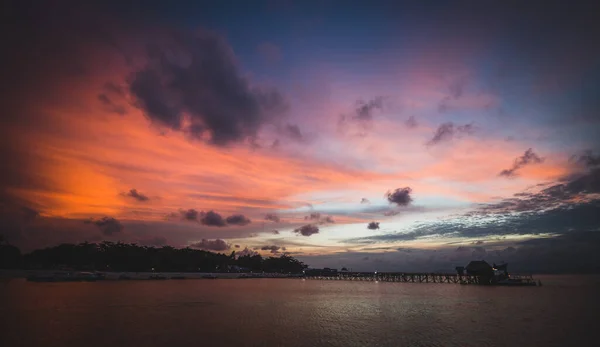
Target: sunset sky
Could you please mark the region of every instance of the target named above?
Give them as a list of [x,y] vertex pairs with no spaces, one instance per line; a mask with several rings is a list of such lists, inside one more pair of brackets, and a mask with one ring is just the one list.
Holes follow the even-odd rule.
[[600,265],[600,46],[595,32],[600,32],[592,2],[583,6],[550,1],[542,8],[524,2],[512,8],[503,1],[411,1],[270,1],[15,1],[3,15],[2,91],[1,130],[0,235],[25,251],[66,242],[124,241],[153,246],[191,247],[221,252],[257,252],[265,256],[288,253],[314,267],[347,267],[359,270],[447,270],[475,259],[512,262],[530,271],[587,271]]

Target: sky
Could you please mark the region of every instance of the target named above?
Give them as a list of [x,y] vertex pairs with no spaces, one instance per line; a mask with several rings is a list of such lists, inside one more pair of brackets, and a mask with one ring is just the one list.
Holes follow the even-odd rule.
[[362,271],[448,271],[471,260],[506,261],[518,270],[540,272],[585,272],[600,271],[600,48],[593,33],[598,32],[597,4],[580,1],[517,4],[510,1],[156,1],[64,1],[9,1],[3,16],[2,96],[0,111],[0,159],[4,164],[0,174],[0,235],[26,252],[66,242],[122,241],[157,247],[166,245],[240,254],[292,255],[312,267],[350,268]]

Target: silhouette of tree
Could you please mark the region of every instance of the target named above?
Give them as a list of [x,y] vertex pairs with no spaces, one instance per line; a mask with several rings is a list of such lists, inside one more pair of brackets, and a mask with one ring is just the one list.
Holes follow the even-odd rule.
[[[303,263],[288,255],[264,259],[259,254],[236,257],[235,251],[228,255],[201,250],[186,248],[179,249],[169,246],[165,246],[158,248],[125,243],[104,241],[99,243],[64,244],[34,251],[22,257],[24,266],[30,269],[50,269],[65,268],[77,270],[116,271],[129,271],[134,272],[153,271],[166,272],[170,271],[181,272],[190,272],[194,271],[207,272],[228,272],[233,265],[257,272],[261,271],[283,273],[299,273],[307,267]],[[16,257],[19,261],[10,263],[3,260],[3,264],[13,264],[20,263],[21,257],[19,251]]]
[[0,237],[0,269],[9,269],[20,268],[21,264],[22,257],[19,248],[9,244],[1,234]]

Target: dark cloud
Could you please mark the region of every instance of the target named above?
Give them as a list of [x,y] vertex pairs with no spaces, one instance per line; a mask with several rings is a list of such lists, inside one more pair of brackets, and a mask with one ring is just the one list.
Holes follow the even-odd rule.
[[543,163],[544,159],[533,152],[532,148],[529,148],[523,155],[515,159],[513,164],[511,168],[503,170],[499,173],[499,176],[510,177],[514,177],[517,173],[517,171],[525,166],[532,164]]
[[335,223],[335,222],[332,216],[326,216],[320,220],[320,223],[327,224],[331,224]]
[[386,196],[387,200],[391,203],[397,204],[399,206],[405,206],[409,205],[412,201],[412,197],[410,195],[413,190],[409,187],[402,188],[398,188],[393,191],[387,191]]
[[193,221],[198,221],[198,218],[200,214],[197,210],[193,209],[189,209],[187,210],[181,210],[180,213],[182,217],[184,220]]
[[366,198],[362,198],[360,202],[362,204],[370,204],[370,201]]
[[440,125],[436,131],[432,139],[431,139],[425,144],[428,146],[432,146],[438,144],[442,142],[448,141],[455,137],[459,137],[463,135],[468,135],[472,134],[475,130],[474,124],[467,124],[458,126],[451,122],[447,122]]
[[5,241],[12,242],[20,240],[23,232],[29,224],[40,218],[40,212],[34,209],[16,204],[14,200],[10,199],[4,201],[0,198],[0,236],[4,237]]
[[[192,209],[186,210],[180,210],[180,215],[183,220],[199,222],[204,225],[209,226],[225,227],[227,223],[226,220],[219,214],[211,210],[207,212],[199,211]],[[241,215],[235,215],[227,218],[231,218],[232,224],[245,225],[245,224],[239,224],[245,222],[245,217]],[[250,223],[248,219],[246,224]]]
[[560,183],[549,186],[536,193],[517,193],[511,198],[504,199],[498,203],[481,205],[480,209],[470,214],[475,216],[502,213],[525,212],[538,212],[559,207],[569,206],[574,206],[578,203],[589,202],[595,199],[593,194],[600,193],[600,168],[593,169],[588,172],[572,175],[564,180]]
[[241,246],[237,244],[233,247],[238,248],[242,247]]
[[304,219],[318,222],[320,224],[328,224],[335,223],[335,222],[332,216],[323,216],[319,213],[318,212],[314,212],[309,215],[310,216],[305,216]]
[[273,214],[270,213],[265,215],[265,220],[270,221],[277,223],[281,222],[280,221],[280,217],[274,214]]
[[115,104],[112,99],[111,97],[104,93],[100,93],[102,94],[98,94],[97,98],[107,111],[121,115],[125,115],[127,113],[124,106],[123,105]]
[[379,229],[380,228],[379,224],[381,223],[377,222],[373,221],[374,222],[369,222],[367,226],[368,229],[373,230]]
[[385,252],[386,263],[378,263],[377,268],[373,268],[371,264],[365,264],[364,259],[384,259],[381,253],[355,252],[345,252],[343,259],[336,255],[324,255],[305,257],[300,259],[314,266],[344,266],[351,267],[359,271],[371,271],[375,269],[381,271],[444,272],[453,272],[455,267],[460,265],[465,266],[470,261],[476,259],[486,260],[489,264],[508,262],[510,272],[517,273],[598,273],[600,269],[600,257],[597,251],[600,246],[600,233],[589,231],[575,231],[552,237],[539,238],[522,241],[490,240],[487,247],[475,247],[466,245],[456,246],[431,249],[407,248],[398,248],[396,252]]
[[519,194],[496,203],[482,204],[475,210],[444,221],[415,225],[409,232],[399,232],[351,240],[350,242],[366,243],[381,242],[397,242],[437,236],[444,236],[474,238],[509,235],[535,235],[546,234],[561,235],[573,232],[591,232],[599,230],[598,217],[600,213],[600,199],[596,198],[600,191],[600,167],[584,173],[570,176],[562,183],[554,184],[535,193]]
[[418,125],[418,124],[415,117],[414,116],[410,116],[404,123],[407,128],[413,129],[417,127]]
[[27,207],[24,206],[20,208],[20,209],[23,221],[28,222],[33,220],[40,216],[40,212],[34,209]]
[[248,224],[251,223],[251,220],[243,215],[239,214],[237,215],[232,215],[227,217],[226,219],[226,223],[230,225],[236,225],[243,226]]
[[99,94],[98,96],[98,100],[105,105],[111,105],[111,102],[109,98],[106,94]]
[[265,246],[261,247],[261,250],[267,250],[274,254],[279,253],[279,252],[282,248],[282,247],[274,245],[270,245],[272,246]]
[[466,77],[461,77],[451,82],[448,87],[450,95],[453,99],[459,99],[463,94],[465,86],[466,87],[468,80]]
[[577,155],[575,155],[571,157],[570,161],[583,165],[589,168],[593,168],[599,166],[600,166],[600,155],[596,155],[592,150],[587,150],[582,153],[583,154]]
[[104,89],[107,93],[119,96],[123,96],[125,95],[125,91],[123,87],[113,82],[108,82],[104,84]]
[[[186,130],[191,136],[201,139],[210,138],[210,143],[217,145],[225,145],[255,137],[260,127],[286,111],[287,105],[282,95],[275,91],[266,91],[252,86],[240,72],[230,47],[220,35],[204,30],[198,30],[193,33],[185,31],[171,31],[163,37],[167,44],[153,44],[148,47],[149,62],[144,68],[132,74],[129,89],[136,101],[135,105],[144,111],[147,117],[159,124],[177,130]],[[189,116],[191,124],[187,129],[183,129],[183,114]]]
[[316,225],[308,224],[303,226],[302,226],[294,230],[295,233],[298,233],[304,236],[311,236],[311,235],[319,233],[319,229]]
[[377,97],[369,101],[359,100],[356,102],[356,106],[352,115],[340,115],[338,122],[338,131],[345,133],[349,124],[355,124],[359,129],[359,133],[356,135],[362,136],[366,135],[367,130],[371,129],[373,120],[373,115],[376,110],[383,110],[383,97]]
[[310,216],[305,216],[304,219],[307,220],[320,220],[321,216],[321,214],[317,212],[314,212],[309,215]]
[[124,228],[120,222],[116,219],[111,217],[104,217],[98,220],[91,220],[90,222],[95,225],[99,227],[104,235],[109,236],[122,232]]
[[224,251],[229,249],[230,245],[225,241],[221,239],[210,240],[208,239],[203,239],[199,242],[191,244],[191,247],[196,248],[212,251]]
[[297,125],[287,124],[284,128],[284,134],[291,139],[297,142],[302,142],[304,141],[304,137],[300,129]]
[[211,210],[205,213],[203,211],[201,215],[200,221],[203,225],[210,226],[222,227],[226,226],[226,222],[221,215]]
[[281,233],[277,230],[272,230],[272,233],[276,235],[279,235]]
[[377,97],[373,99],[366,102],[362,100],[357,101],[357,107],[356,107],[354,119],[363,122],[370,122],[373,118],[373,112],[376,110],[382,110],[383,106],[383,97]]
[[121,194],[128,197],[130,197],[141,202],[148,201],[149,199],[149,197],[137,191],[137,189],[132,189],[128,191],[130,192],[124,193]]

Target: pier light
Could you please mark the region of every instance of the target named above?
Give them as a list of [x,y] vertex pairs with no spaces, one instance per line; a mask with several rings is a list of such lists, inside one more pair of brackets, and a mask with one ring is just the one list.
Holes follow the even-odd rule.
[[376,274],[377,274],[377,271],[373,272]]

